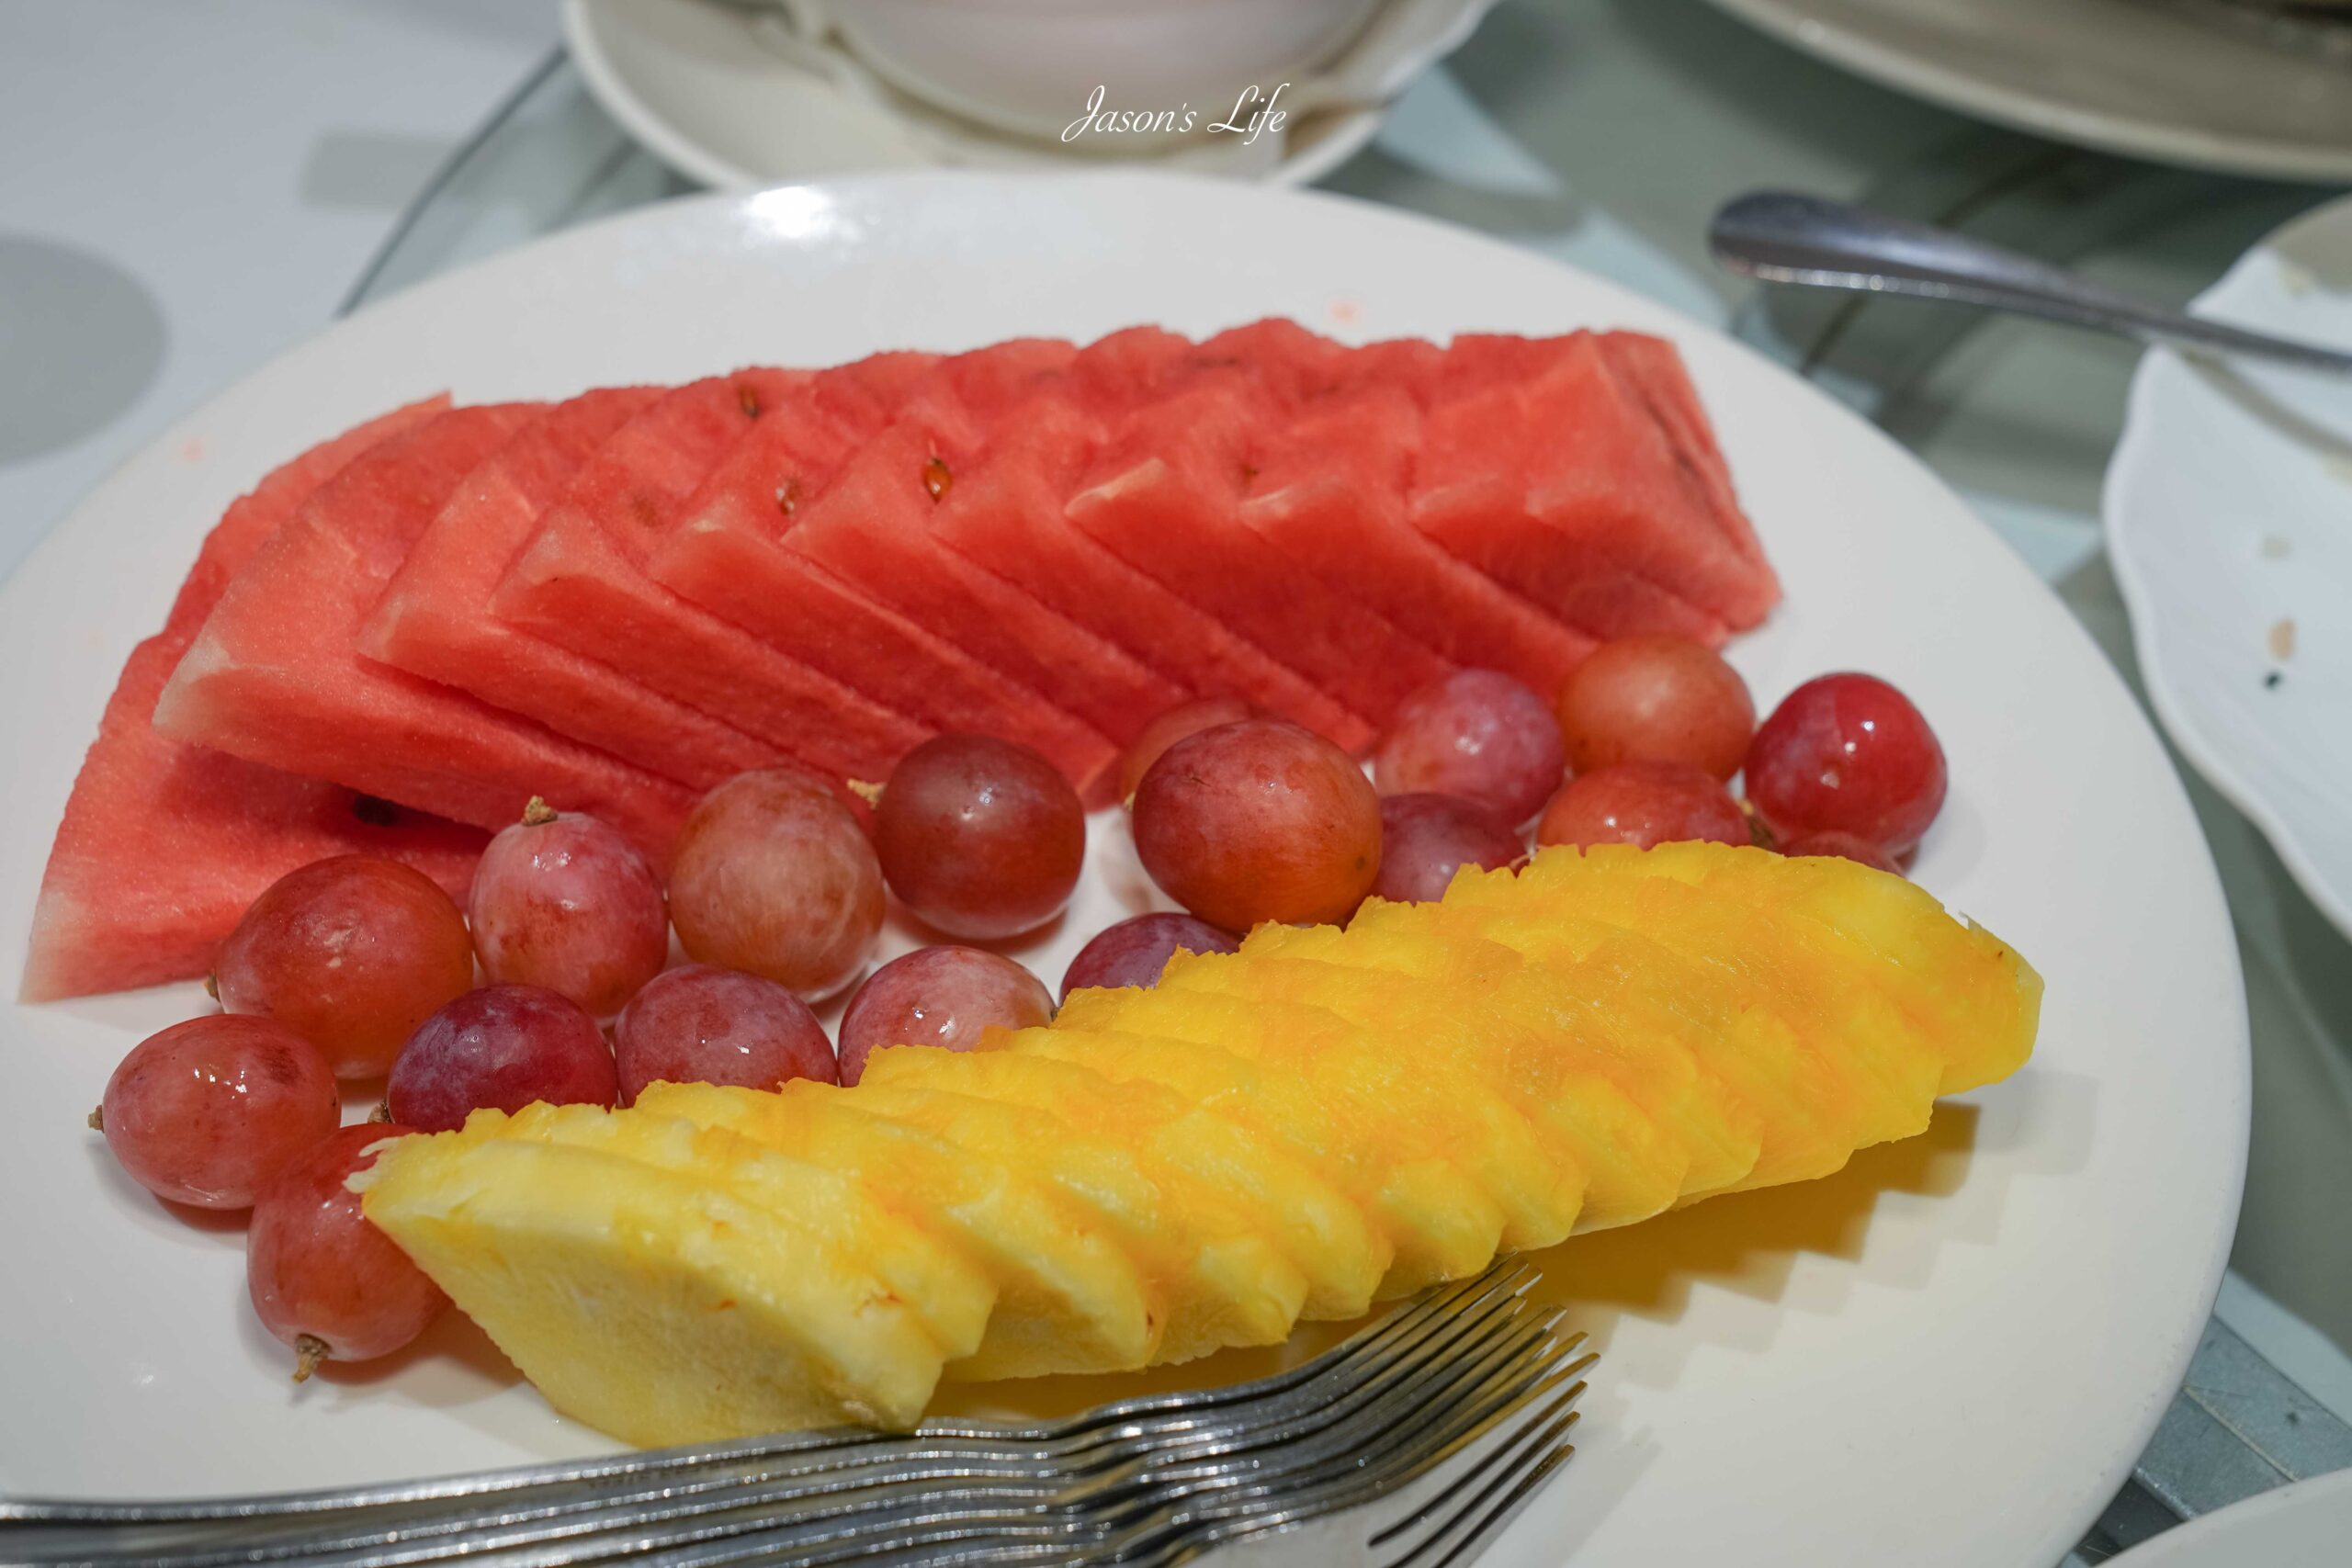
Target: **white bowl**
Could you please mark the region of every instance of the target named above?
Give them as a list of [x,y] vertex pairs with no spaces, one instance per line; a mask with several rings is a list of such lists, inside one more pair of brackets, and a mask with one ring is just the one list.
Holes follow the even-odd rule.
[[[1066,141],[1074,150],[1131,151],[1210,131],[1219,122],[1246,125],[1252,108],[1334,54],[1365,24],[1378,0],[829,0],[823,8],[852,49],[893,86],[983,124],[1029,136]],[[1090,123],[1090,109],[1141,116],[1145,130]],[[1254,87],[1261,102],[1238,108]]]

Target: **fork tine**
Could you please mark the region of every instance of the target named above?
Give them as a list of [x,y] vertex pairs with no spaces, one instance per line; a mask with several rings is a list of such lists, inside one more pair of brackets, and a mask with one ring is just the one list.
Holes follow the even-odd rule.
[[[1476,1517],[1498,1488],[1558,1440],[1579,1418],[1580,1413],[1570,1408],[1586,1386],[1580,1382],[1558,1393],[1517,1426],[1510,1435],[1488,1446],[1488,1451],[1412,1512],[1374,1532],[1367,1543],[1374,1548],[1396,1547],[1403,1553],[1389,1562],[1387,1568],[1407,1568],[1442,1541],[1465,1521]],[[1410,1538],[1433,1523],[1417,1540]]]

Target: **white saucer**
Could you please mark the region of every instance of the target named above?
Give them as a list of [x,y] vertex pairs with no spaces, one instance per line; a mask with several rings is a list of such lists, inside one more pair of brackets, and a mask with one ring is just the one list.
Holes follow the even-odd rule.
[[[2108,474],[2104,508],[2109,554],[2132,617],[2137,654],[2151,704],[2186,759],[2260,828],[2316,906],[2352,936],[2352,819],[2345,784],[2352,769],[2352,443],[2295,419],[2233,372],[2200,369],[2172,352],[2150,352],[2134,378],[2124,434]],[[2311,211],[2256,245],[2193,307],[2203,314],[2287,335],[2352,346],[2352,198]]]
[[2347,1540],[2352,1540],[2352,1471],[2299,1482],[2258,1495],[2166,1532],[2114,1560],[2111,1568],[2265,1568],[2340,1562]]
[[[751,189],[828,175],[929,166],[1096,168],[1112,160],[1104,155],[1003,136],[922,104],[883,83],[827,38],[811,39],[798,31],[782,8],[738,0],[565,0],[562,18],[571,56],[594,97],[632,136],[682,175],[720,189]],[[1496,0],[1387,0],[1362,35],[1318,77],[1295,85],[1290,97],[1302,105],[1282,133],[1248,141],[1239,135],[1214,136],[1120,163],[1285,184],[1311,183],[1352,155],[1374,136],[1394,98],[1413,78],[1464,42]]]
[[2052,139],[2164,162],[2254,175],[2327,183],[2352,181],[2352,43],[2332,48],[2339,29],[2276,28],[2221,0],[1713,0],[1714,4],[1792,45],[1908,94]]

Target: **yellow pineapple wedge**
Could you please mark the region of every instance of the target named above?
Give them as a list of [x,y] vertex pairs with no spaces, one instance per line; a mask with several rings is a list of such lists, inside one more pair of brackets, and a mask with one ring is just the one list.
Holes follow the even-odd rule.
[[1056,1026],[1070,1031],[1098,1027],[1213,1046],[1280,1072],[1304,1072],[1319,1083],[1341,1084],[1366,1116],[1359,1139],[1385,1142],[1400,1158],[1443,1157],[1478,1185],[1503,1214],[1502,1246],[1512,1250],[1535,1250],[1564,1240],[1575,1225],[1587,1182],[1582,1168],[1562,1145],[1540,1140],[1526,1118],[1481,1077],[1470,1076],[1434,1098],[1421,1093],[1434,1058],[1425,1042],[1407,1042],[1363,1029],[1327,1009],[1284,1001],[1157,989],[1142,991],[1079,991],[1066,999]]
[[1902,881],[1853,864],[1706,844],[1649,851],[1545,851],[1519,874],[1464,873],[1434,905],[1368,904],[1345,929],[1260,929],[1233,954],[1177,958],[1156,989],[1076,993],[1051,1027],[992,1035],[967,1055],[901,1046],[875,1054],[857,1089],[794,1084],[778,1092],[656,1085],[631,1109],[478,1113],[460,1133],[397,1140],[365,1178],[367,1212],[472,1314],[560,1408],[634,1442],[671,1442],[846,1421],[897,1427],[916,1419],[938,1379],[1117,1371],[1277,1337],[1297,1316],[1355,1316],[1376,1297],[1480,1269],[1496,1253],[1709,1196],[1826,1174],[1861,1146],[1924,1128],[1935,1096],[1998,1079],[2027,1060],[2037,1026],[2041,982],[2013,950]]
[[1053,1183],[1064,1198],[1092,1212],[1113,1242],[1134,1258],[1145,1274],[1161,1332],[1156,1360],[1182,1362],[1227,1348],[1277,1344],[1287,1337],[1306,1304],[1306,1278],[1277,1248],[1262,1222],[1252,1218],[1222,1185],[1204,1181],[1125,1144],[1080,1131],[1058,1116],[969,1094],[862,1084],[859,1099],[875,1111]]
[[1476,1270],[1470,1261],[1499,1251],[1505,1214],[1496,1201],[1431,1139],[1408,1143],[1402,1108],[1384,1107],[1344,1069],[1318,1072],[1287,1064],[1272,1070],[1216,1046],[1142,1034],[1095,1032],[1058,1025],[1007,1034],[999,1049],[1082,1064],[1113,1078],[1154,1081],[1276,1139],[1330,1177],[1387,1236],[1395,1256],[1377,1292],[1384,1300]]
[[870,1110],[856,1092],[802,1080],[777,1093],[662,1084],[650,1087],[637,1102],[643,1112],[678,1116],[699,1125],[725,1127],[803,1159],[854,1173],[880,1201],[975,1257],[997,1281],[998,1302],[980,1347],[948,1366],[947,1376],[960,1381],[1129,1369],[1149,1363],[1160,1329],[1140,1269],[1085,1213],[1022,1171]]
[[479,1111],[459,1132],[401,1139],[365,1177],[364,1213],[429,1274],[560,1411],[630,1443],[659,1445],[845,1423],[902,1429],[918,1422],[940,1376],[944,1357],[922,1321],[861,1261],[772,1210],[741,1200],[724,1183],[600,1152],[505,1136],[506,1117]]
[[1369,1312],[1395,1251],[1357,1206],[1319,1170],[1274,1141],[1148,1079],[1119,1081],[1081,1065],[997,1050],[958,1055],[937,1048],[901,1046],[870,1055],[860,1090],[951,1084],[962,1093],[1054,1115],[1079,1133],[1123,1141],[1156,1161],[1212,1190],[1223,1191],[1265,1224],[1282,1252],[1306,1277],[1306,1296],[1301,1316],[1319,1321],[1346,1321]]

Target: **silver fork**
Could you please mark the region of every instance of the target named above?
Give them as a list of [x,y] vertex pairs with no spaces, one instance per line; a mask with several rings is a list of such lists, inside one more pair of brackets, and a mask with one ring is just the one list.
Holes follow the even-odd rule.
[[291,1560],[372,1568],[462,1556],[485,1563],[541,1565],[614,1559],[711,1564],[742,1561],[820,1562],[887,1550],[906,1562],[965,1561],[978,1543],[1026,1561],[1178,1552],[1315,1517],[1411,1483],[1591,1362],[1523,1299],[1533,1271],[1507,1263],[1467,1283],[1434,1292],[1300,1369],[1250,1385],[1114,1404],[1066,1422],[1030,1426],[940,1420],[908,1437],[842,1432],[757,1439],[374,1488],[188,1503],[0,1502],[0,1560],[31,1562],[154,1563],[165,1568]]

